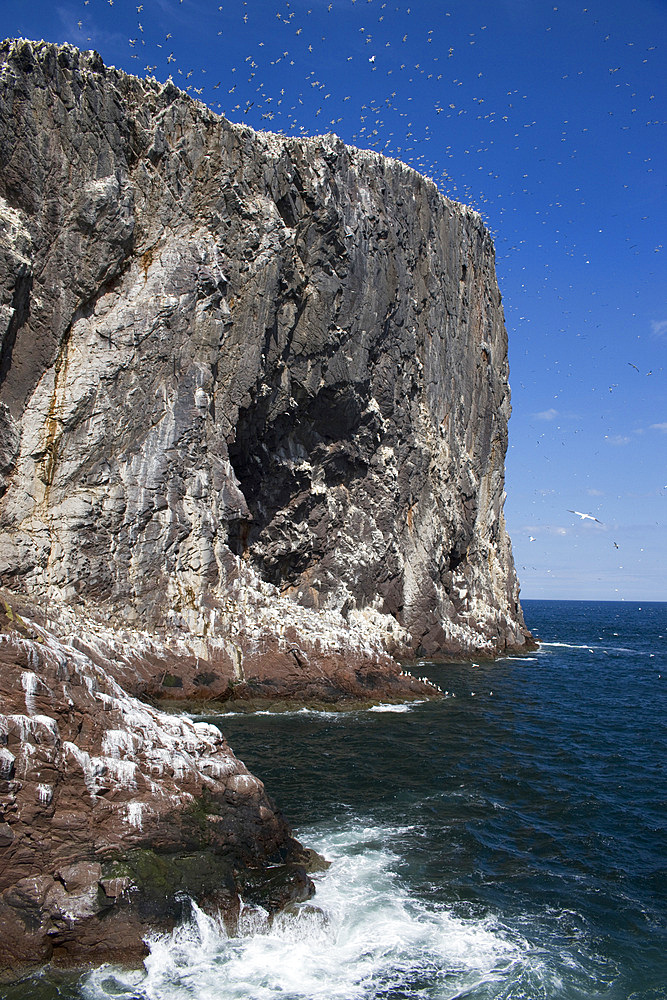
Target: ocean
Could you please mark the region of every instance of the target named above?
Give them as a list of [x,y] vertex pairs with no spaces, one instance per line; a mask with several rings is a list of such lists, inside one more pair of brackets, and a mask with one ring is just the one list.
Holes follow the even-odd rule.
[[667,996],[667,603],[524,601],[525,620],[542,644],[537,652],[478,665],[423,662],[416,669],[448,692],[441,701],[341,713],[302,711],[281,714],[229,715],[215,719],[238,755],[262,779],[303,843],[316,849],[333,862],[329,870],[318,875],[315,899],[268,925],[262,911],[245,910],[240,936],[229,939],[216,921],[195,909],[191,921],[168,936],[154,937],[144,971],[130,973],[103,967],[78,978],[46,975],[32,979],[7,996],[68,1000],[424,1000],[466,997],[472,1000],[657,1000]]

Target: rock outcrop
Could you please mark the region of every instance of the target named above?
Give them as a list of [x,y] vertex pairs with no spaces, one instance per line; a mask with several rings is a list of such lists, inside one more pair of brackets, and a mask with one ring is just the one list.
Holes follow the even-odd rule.
[[441,196],[434,185],[397,161],[347,147],[335,136],[295,139],[260,133],[226,121],[172,86],[130,77],[70,47],[18,41],[0,46],[0,475],[0,575],[11,590],[102,612],[127,627],[216,646],[217,665],[202,670],[226,683],[243,681],[248,663],[260,664],[268,692],[278,658],[296,686],[337,653],[341,662],[382,672],[392,655],[493,655],[529,642],[518,601],[518,587],[502,511],[509,400],[506,336],[491,239],[477,214]]
[[187,895],[234,918],[240,889],[270,906],[309,895],[304,852],[258,782],[236,759],[216,727],[165,715],[148,702],[278,698],[332,702],[432,697],[436,689],[400,670],[400,657],[491,655],[529,645],[502,510],[509,399],[506,337],[491,240],[477,214],[440,196],[435,186],[399,162],[347,147],[335,136],[293,140],[233,125],[169,84],[136,79],[104,65],[96,53],[22,40],[0,44],[0,584],[0,891],[1,965],[126,959],[141,953],[145,929],[174,923]]
[[233,927],[239,908],[239,888],[269,908],[308,897],[313,887],[304,870],[309,855],[292,837],[286,823],[267,796],[261,783],[238,761],[215,726],[162,713],[129,696],[115,679],[114,652],[101,639],[63,643],[3,598],[0,607],[0,932],[0,980],[28,967],[49,962],[62,965],[136,961],[147,951],[142,939],[149,930],[171,927],[187,913],[190,898],[223,915]]

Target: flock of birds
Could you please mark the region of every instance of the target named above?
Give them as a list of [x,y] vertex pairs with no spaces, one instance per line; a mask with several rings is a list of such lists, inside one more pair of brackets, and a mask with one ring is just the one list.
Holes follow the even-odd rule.
[[[495,39],[499,18],[479,16],[494,5],[479,3],[479,13],[459,0],[437,8],[420,0],[348,0],[284,0],[272,3],[244,0],[143,0],[83,0],[84,13],[77,19],[74,41],[95,43],[93,24],[106,7],[125,14],[124,23],[135,28],[127,39],[126,60],[137,60],[135,72],[172,77],[181,87],[233,120],[247,120],[256,127],[297,135],[339,130],[347,141],[401,158],[433,178],[440,187],[488,213],[493,201],[527,192],[537,181],[525,171],[512,180],[513,191],[494,195],[497,185],[489,183],[489,193],[457,165],[461,157],[471,157],[471,168],[495,180],[492,161],[500,145],[540,163],[540,148],[526,140],[537,123],[535,114],[551,117],[554,109],[539,104],[520,71],[507,78],[510,88],[495,87],[494,72],[507,73],[506,64],[496,65]],[[642,94],[624,66],[616,64],[619,46],[594,9],[569,2],[565,5],[542,3],[534,40],[537,50],[560,44],[563,28],[611,49],[604,72],[609,76],[607,116],[618,116],[620,131],[664,124],[653,109],[656,93]],[[559,132],[562,163],[581,154],[577,147],[595,129],[578,124],[575,104],[582,92],[569,99],[565,94],[587,71],[586,63],[576,68],[566,56],[559,63],[562,106],[572,117],[550,122]],[[622,43],[635,69],[659,57],[657,44],[637,46],[630,35]],[[542,208],[544,215],[561,207],[556,196]],[[450,176],[446,159],[458,161]],[[507,208],[502,204],[492,205],[500,216]],[[200,40],[191,28],[196,19]]]

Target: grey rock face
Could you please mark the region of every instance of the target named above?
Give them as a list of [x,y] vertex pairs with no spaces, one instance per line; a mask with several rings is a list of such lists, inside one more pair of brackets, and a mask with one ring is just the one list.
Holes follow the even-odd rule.
[[131,622],[210,636],[236,635],[240,658],[276,638],[270,608],[302,650],[333,633],[353,636],[356,652],[490,655],[528,643],[502,510],[509,401],[506,335],[490,237],[477,214],[440,196],[435,186],[401,163],[345,146],[335,135],[298,140],[256,132],[220,118],[170,85],[138,80],[103,65],[97,54],[21,40],[0,45],[0,574],[7,587],[70,602],[97,603]]

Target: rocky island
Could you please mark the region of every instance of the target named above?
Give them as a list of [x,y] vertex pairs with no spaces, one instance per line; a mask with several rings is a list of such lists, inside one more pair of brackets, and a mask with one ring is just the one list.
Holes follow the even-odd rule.
[[270,907],[309,895],[308,856],[258,782],[236,758],[216,728],[162,712],[157,702],[212,704],[276,699],[343,704],[437,696],[437,689],[405,672],[400,663],[418,657],[489,657],[530,647],[503,512],[509,395],[506,335],[491,238],[478,214],[441,196],[434,184],[399,162],[346,146],[334,135],[297,139],[257,132],[216,115],[169,83],[137,79],[104,64],[95,52],[18,39],[0,44],[0,841],[0,913],[6,970],[48,960],[69,963],[137,958],[146,927],[171,925],[182,913],[184,894],[233,918],[240,892],[255,894]]

